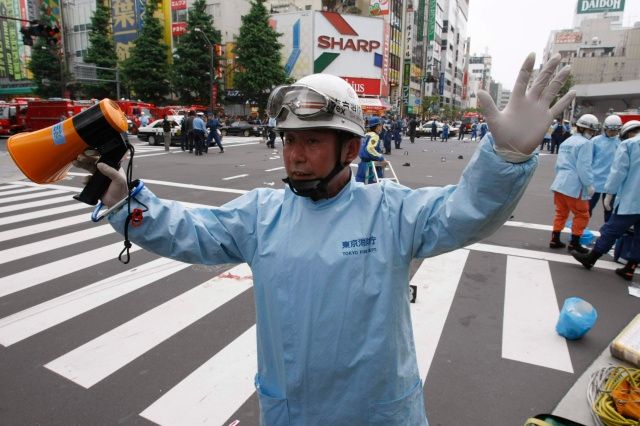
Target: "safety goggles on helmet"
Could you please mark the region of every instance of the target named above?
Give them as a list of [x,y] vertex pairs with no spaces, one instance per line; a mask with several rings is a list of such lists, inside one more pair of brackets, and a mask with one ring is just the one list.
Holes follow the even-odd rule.
[[316,90],[304,85],[289,85],[277,87],[273,90],[267,104],[267,112],[270,117],[277,118],[281,113],[284,108],[302,120],[309,119],[324,114],[340,115],[351,121],[361,120],[361,109],[360,105],[334,99]]

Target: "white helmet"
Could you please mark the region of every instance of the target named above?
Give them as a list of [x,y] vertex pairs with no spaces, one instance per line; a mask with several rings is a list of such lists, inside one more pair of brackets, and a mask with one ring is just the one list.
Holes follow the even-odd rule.
[[598,120],[594,115],[590,114],[584,114],[576,121],[576,126],[594,131],[598,131],[600,127],[600,124]]
[[341,78],[330,74],[313,74],[302,78],[292,85],[279,86],[272,91],[267,106],[267,111],[270,117],[276,118],[276,129],[280,131],[289,130],[302,130],[319,128],[341,130],[360,136],[364,136],[364,118],[357,94],[351,85]]
[[617,115],[613,114],[615,115],[610,115],[604,120],[603,124],[603,128],[606,130],[619,130],[622,126],[622,122],[621,118]]
[[640,131],[640,121],[636,120],[631,120],[624,124],[621,129],[620,134],[620,138],[624,140],[625,139],[627,139],[627,134],[632,131],[636,132]]

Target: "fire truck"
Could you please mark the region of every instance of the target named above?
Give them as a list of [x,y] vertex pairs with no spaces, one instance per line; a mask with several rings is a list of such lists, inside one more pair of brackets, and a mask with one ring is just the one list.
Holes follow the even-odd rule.
[[39,98],[14,98],[8,102],[0,101],[0,135],[10,135],[24,131],[26,128],[26,115],[28,102],[36,100]]
[[619,115],[623,124],[629,121],[634,120],[639,120],[640,122],[640,111],[638,110],[627,110],[623,112],[616,112],[613,114]]
[[153,113],[156,109],[154,104],[136,101],[126,100],[118,100],[116,102],[120,108],[126,115],[129,123],[129,131],[134,134],[137,133],[137,130],[140,125],[140,117],[143,113],[149,117],[149,122],[153,121],[158,115]]
[[46,100],[39,100],[29,101],[27,105],[26,120],[26,130],[31,131],[38,130],[53,125],[85,110],[95,104],[96,100],[84,101],[74,101],[66,99],[53,98]]

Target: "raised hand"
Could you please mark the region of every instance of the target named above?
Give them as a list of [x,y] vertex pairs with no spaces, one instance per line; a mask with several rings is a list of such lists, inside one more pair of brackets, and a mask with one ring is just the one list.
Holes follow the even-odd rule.
[[496,151],[516,159],[523,161],[538,147],[545,133],[556,116],[560,115],[565,108],[571,103],[575,96],[575,91],[570,91],[565,95],[550,109],[550,105],[569,75],[570,70],[567,65],[555,75],[555,71],[560,61],[560,55],[556,54],[545,64],[535,80],[531,88],[527,91],[527,86],[531,76],[535,60],[535,53],[530,53],[524,62],[522,66],[508,103],[503,110],[499,111],[489,94],[485,91],[479,91],[478,95],[481,109],[487,121],[494,140]]

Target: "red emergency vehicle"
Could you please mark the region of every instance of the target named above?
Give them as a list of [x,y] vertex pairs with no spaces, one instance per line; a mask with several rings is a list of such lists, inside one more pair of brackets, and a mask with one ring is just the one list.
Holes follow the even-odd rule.
[[621,117],[620,118],[623,124],[629,121],[634,120],[639,120],[640,122],[640,111],[636,110],[629,110],[627,111],[613,113]]
[[154,114],[155,108],[155,104],[136,101],[126,100],[118,100],[116,102],[120,108],[125,114],[129,122],[129,131],[134,134],[137,133],[137,130],[140,125],[140,116],[144,113],[148,117],[150,122],[157,118]]
[[0,101],[0,135],[10,135],[24,131],[26,127],[26,112],[27,106],[26,102],[22,103],[13,102],[6,102]]
[[31,131],[38,130],[53,125],[70,117],[90,107],[95,104],[96,100],[86,101],[73,101],[66,99],[50,99],[46,100],[41,100],[29,101],[27,105],[26,120],[26,130]]

